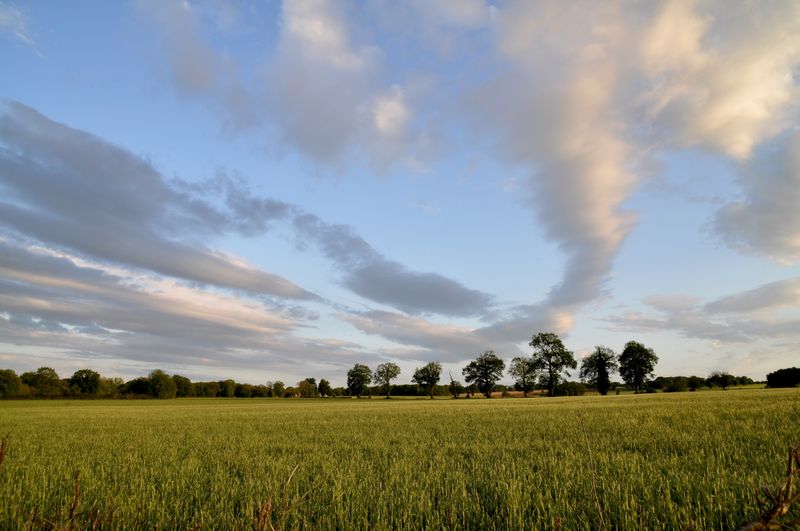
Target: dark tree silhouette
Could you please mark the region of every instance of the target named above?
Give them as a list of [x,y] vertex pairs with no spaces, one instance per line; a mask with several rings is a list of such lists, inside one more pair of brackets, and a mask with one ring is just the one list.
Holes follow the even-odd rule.
[[584,359],[581,366],[580,377],[595,387],[601,395],[607,395],[610,385],[610,374],[617,370],[618,366],[617,358],[615,353],[612,349],[602,346],[597,346],[594,352]]
[[642,344],[635,341],[631,341],[626,344],[622,353],[619,357],[619,373],[628,386],[633,387],[636,393],[642,388],[647,378],[652,375],[658,358],[652,349],[646,347]]

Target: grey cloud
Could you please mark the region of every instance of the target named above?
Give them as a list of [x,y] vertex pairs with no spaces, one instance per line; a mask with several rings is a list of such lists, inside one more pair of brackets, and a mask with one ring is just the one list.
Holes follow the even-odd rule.
[[725,205],[716,212],[714,227],[719,235],[732,246],[743,251],[759,253],[779,261],[794,262],[800,260],[800,177],[800,132],[795,131],[772,149],[764,149],[752,162],[745,164],[739,180],[743,191],[744,198]]
[[345,285],[356,293],[368,299],[393,306],[408,313],[430,312],[448,315],[461,316],[480,315],[486,312],[493,299],[487,294],[466,288],[459,283],[435,273],[419,273],[407,270],[403,265],[396,262],[381,260],[355,270],[345,279]]
[[437,324],[419,317],[414,317],[394,312],[376,311],[356,312],[339,317],[365,333],[380,336],[402,345],[422,348],[426,351],[410,350],[408,355],[416,359],[434,359],[442,361],[457,361],[469,358],[488,348],[495,348],[499,350],[499,346],[489,347],[468,328],[451,325]]
[[386,259],[353,231],[351,227],[327,224],[312,214],[302,214],[294,218],[293,225],[303,239],[316,245],[337,267],[344,276],[343,284],[357,294],[369,300],[388,305],[411,314],[434,313],[455,316],[473,316],[487,313],[494,301],[491,295],[470,289],[455,281],[438,274],[412,271],[400,263]]
[[210,15],[218,27],[234,24],[236,17],[236,9],[213,5],[199,6],[192,3],[173,0],[138,0],[143,12],[161,27],[160,35],[166,44],[161,49],[168,51],[169,70],[177,87],[181,90],[204,99],[223,114],[226,125],[233,129],[239,129],[252,124],[257,108],[252,94],[239,82],[236,67],[227,55],[216,50],[201,37],[201,23],[204,15]]
[[724,343],[750,343],[756,340],[790,338],[800,335],[800,321],[793,317],[782,316],[778,310],[800,308],[800,279],[792,278],[766,284],[759,287],[702,304],[699,298],[686,295],[661,295],[648,297],[643,301],[657,311],[659,315],[655,316],[632,312],[606,319],[618,329],[645,332],[676,331],[687,337],[716,341]]
[[79,266],[69,258],[31,250],[19,242],[0,242],[0,333],[5,344],[53,349],[69,356],[101,358],[163,364],[184,364],[196,368],[205,365],[230,368],[271,369],[282,366],[299,373],[298,359],[330,369],[352,365],[354,359],[372,359],[358,344],[334,339],[310,339],[297,336],[305,328],[293,317],[260,305],[188,289],[178,292],[174,289],[165,291],[155,285],[110,273],[94,266]]
[[146,269],[167,275],[207,284],[285,298],[310,299],[316,297],[282,277],[238,264],[190,240],[221,231],[241,222],[231,222],[226,214],[207,203],[179,194],[165,183],[158,172],[146,161],[98,138],[51,121],[24,105],[8,101],[0,120],[0,185],[8,198],[17,203],[0,202],[0,221],[21,233],[54,245],[66,247],[99,259]]
[[772,310],[784,307],[800,307],[800,278],[791,278],[769,283],[747,291],[715,300],[708,303],[703,307],[705,311],[711,313],[738,314],[755,312],[763,310]]

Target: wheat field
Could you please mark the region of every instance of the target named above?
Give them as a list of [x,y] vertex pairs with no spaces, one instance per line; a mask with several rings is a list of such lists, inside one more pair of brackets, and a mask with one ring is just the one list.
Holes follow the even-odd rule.
[[9,434],[6,453],[0,467],[0,529],[299,529],[730,529],[759,515],[758,488],[781,481],[787,447],[800,443],[800,390],[752,390],[718,392],[527,399],[389,400],[182,399],[167,401],[0,401],[0,434]]

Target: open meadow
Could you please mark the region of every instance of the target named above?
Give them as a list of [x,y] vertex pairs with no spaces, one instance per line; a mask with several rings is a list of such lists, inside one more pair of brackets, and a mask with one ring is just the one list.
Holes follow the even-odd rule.
[[341,400],[227,399],[40,401],[0,401],[0,433],[10,433],[8,449],[0,468],[0,529],[52,528],[249,529],[552,529],[618,528],[623,529],[730,529],[759,515],[759,487],[778,483],[784,474],[787,448],[800,442],[800,392],[796,390],[747,390],[721,392],[483,400]]

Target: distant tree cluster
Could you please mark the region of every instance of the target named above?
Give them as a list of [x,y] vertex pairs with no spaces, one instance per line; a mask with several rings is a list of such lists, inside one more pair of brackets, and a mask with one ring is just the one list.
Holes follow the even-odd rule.
[[[187,397],[305,397],[332,396],[335,392],[324,378],[317,384],[314,378],[303,380],[295,387],[286,387],[282,381],[268,382],[264,385],[254,385],[227,380],[203,382],[192,382],[189,378],[179,375],[170,375],[159,369],[151,371],[148,376],[135,378],[126,382],[119,378],[107,378],[90,369],[77,370],[70,378],[61,379],[53,368],[42,367],[34,371],[26,372],[18,376],[12,369],[0,369],[0,398],[152,398],[163,399]],[[345,394],[342,388],[339,394]]]

